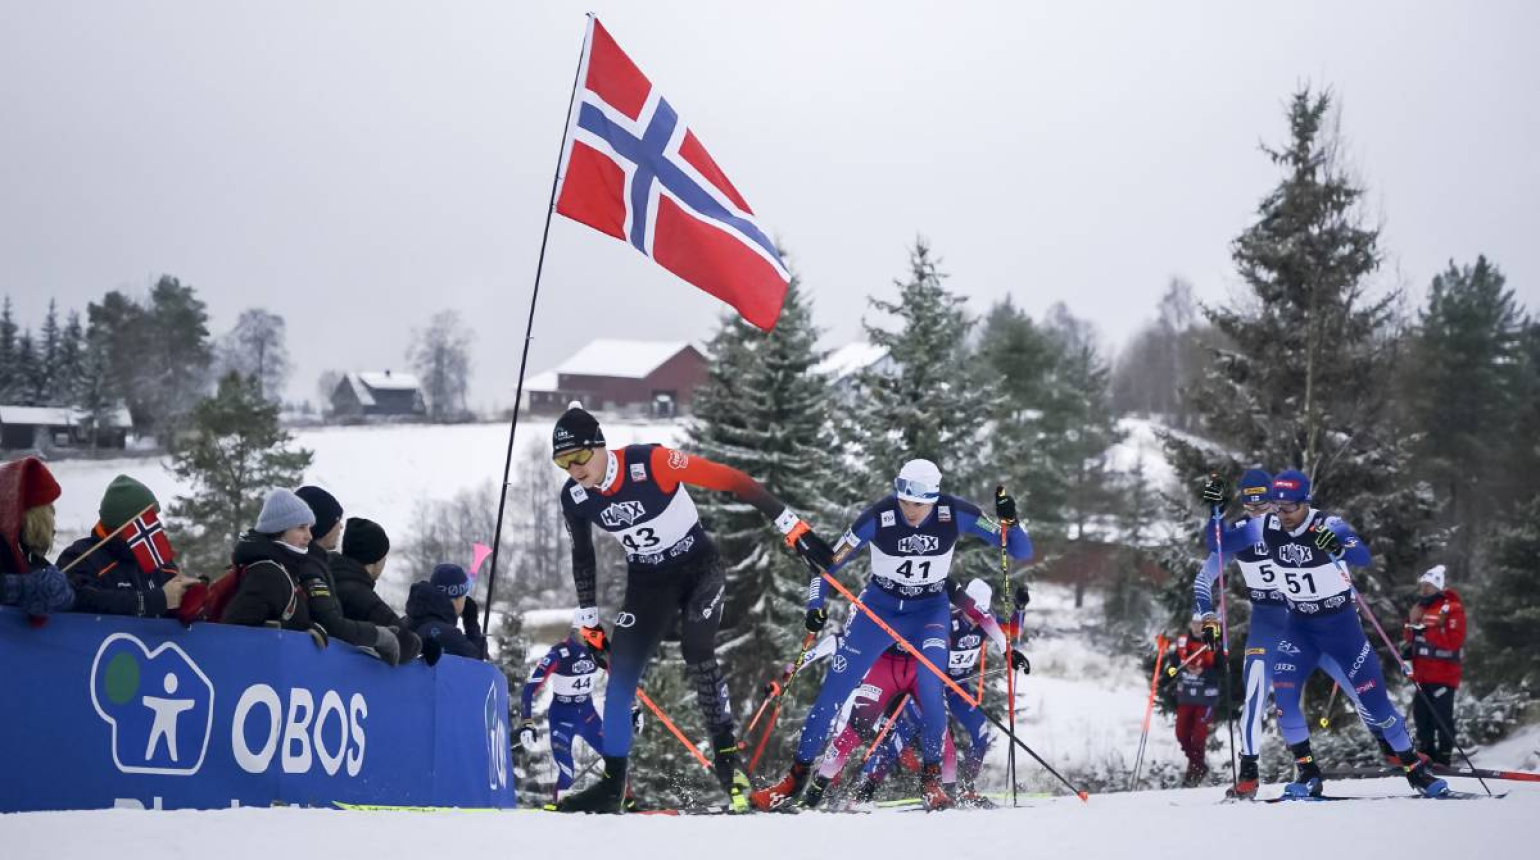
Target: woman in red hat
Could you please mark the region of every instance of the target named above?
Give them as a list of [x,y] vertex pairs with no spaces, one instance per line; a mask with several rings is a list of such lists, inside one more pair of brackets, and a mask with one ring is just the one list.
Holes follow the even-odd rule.
[[60,488],[44,463],[34,456],[0,464],[0,579],[0,603],[18,606],[34,618],[69,609],[74,597],[66,578],[46,557],[52,546],[55,533],[55,515],[53,503],[60,495]]

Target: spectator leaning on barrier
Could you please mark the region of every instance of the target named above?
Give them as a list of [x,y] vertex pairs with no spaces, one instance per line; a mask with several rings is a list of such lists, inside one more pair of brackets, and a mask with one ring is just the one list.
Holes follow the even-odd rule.
[[[415,583],[410,590],[407,605],[408,622],[425,643],[435,640],[444,652],[474,659],[487,659],[486,641],[479,628],[476,605],[470,595],[471,581],[460,564],[442,563],[436,566],[430,580]],[[457,618],[464,628],[464,632],[457,626]]]
[[375,592],[375,585],[385,568],[390,547],[389,537],[380,525],[363,518],[353,517],[347,519],[340,553],[331,553],[328,558],[329,568],[335,584],[337,597],[346,618],[386,626],[407,627],[406,622]]
[[76,592],[75,612],[144,617],[174,617],[186,591],[197,579],[183,575],[177,566],[169,539],[158,521],[159,503],[153,493],[142,483],[126,475],[118,475],[108,486],[99,505],[99,518],[89,535],[66,548],[57,559],[61,567],[69,568],[70,581]]
[[1210,726],[1214,718],[1214,707],[1219,697],[1219,678],[1212,649],[1202,640],[1202,616],[1196,616],[1191,620],[1189,633],[1179,636],[1176,641],[1174,658],[1178,667],[1177,682],[1177,699],[1176,736],[1189,764],[1183,782],[1184,786],[1192,787],[1200,784],[1209,771],[1206,761],[1205,749]]
[[36,619],[53,612],[69,610],[74,598],[66,577],[45,558],[53,543],[55,534],[53,502],[61,495],[59,486],[43,462],[33,456],[0,464],[0,605],[16,605]]
[[1463,645],[1467,629],[1466,614],[1458,593],[1446,587],[1446,567],[1439,565],[1428,570],[1419,578],[1419,599],[1411,608],[1404,628],[1405,654],[1412,662],[1414,679],[1422,688],[1424,695],[1415,697],[1414,718],[1418,751],[1440,764],[1450,765],[1455,742],[1453,735],[1455,695],[1462,676]]

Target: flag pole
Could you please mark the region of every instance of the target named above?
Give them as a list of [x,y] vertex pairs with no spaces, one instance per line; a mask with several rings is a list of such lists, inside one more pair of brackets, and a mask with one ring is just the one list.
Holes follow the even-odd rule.
[[485,606],[483,610],[482,630],[489,631],[491,610],[493,606],[501,536],[524,381],[544,260],[568,143],[571,134],[573,110],[577,91],[591,42],[594,22],[593,13],[587,13],[588,22],[574,78],[547,210],[537,263],[511,419],[495,528],[493,536]]

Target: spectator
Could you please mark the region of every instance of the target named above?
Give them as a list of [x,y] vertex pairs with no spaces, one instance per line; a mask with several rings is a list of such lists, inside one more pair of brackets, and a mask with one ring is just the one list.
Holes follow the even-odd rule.
[[1176,736],[1189,764],[1182,784],[1187,787],[1198,786],[1209,771],[1206,763],[1205,748],[1210,726],[1214,717],[1214,706],[1219,697],[1219,680],[1213,650],[1202,641],[1202,616],[1195,616],[1190,623],[1190,633],[1179,636],[1176,641],[1175,656],[1177,671],[1177,703]]
[[[471,588],[469,577],[461,566],[451,563],[442,563],[436,566],[430,580],[415,583],[410,590],[406,609],[409,624],[425,643],[435,641],[444,652],[478,660],[487,659],[486,639],[480,631],[475,601],[469,596]],[[457,618],[464,628],[463,632],[456,624]]]
[[1425,694],[1415,698],[1414,718],[1418,751],[1439,765],[1450,765],[1455,742],[1453,734],[1455,697],[1462,675],[1462,650],[1467,628],[1465,611],[1457,592],[1445,587],[1446,567],[1439,565],[1428,570],[1419,579],[1419,598],[1410,610],[1403,632],[1413,669],[1413,677]]
[[337,551],[342,535],[343,508],[334,496],[322,488],[308,485],[296,489],[295,494],[307,504],[315,515],[316,521],[311,528],[312,543],[325,552]]
[[0,604],[18,606],[35,619],[41,619],[49,613],[68,610],[75,597],[66,577],[46,559],[55,538],[54,502],[61,494],[59,486],[43,462],[34,456],[0,464]]
[[[181,574],[165,531],[156,523],[143,533],[132,521],[147,509],[159,513],[158,500],[145,485],[126,475],[118,475],[108,486],[99,505],[99,519],[88,536],[67,547],[57,559],[62,567],[70,567],[69,576],[76,593],[74,612],[143,617],[174,617],[186,591],[197,579]],[[137,552],[130,542],[140,545]]]
[[336,586],[336,594],[346,618],[378,625],[407,628],[405,621],[398,616],[375,591],[375,585],[385,568],[390,546],[388,535],[378,524],[363,518],[354,517],[347,519],[340,553],[333,553],[328,556],[329,567]]

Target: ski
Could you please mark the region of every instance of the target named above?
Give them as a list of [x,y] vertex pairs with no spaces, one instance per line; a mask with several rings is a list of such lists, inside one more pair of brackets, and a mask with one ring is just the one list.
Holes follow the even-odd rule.
[[[1540,782],[1540,773],[1510,770],[1480,769],[1463,768],[1434,764],[1431,771],[1436,775],[1483,779],[1502,779],[1506,780]],[[1328,769],[1323,771],[1323,778],[1334,779],[1370,778],[1402,775],[1401,767],[1375,767],[1344,768]]]
[[1497,793],[1489,796],[1481,793],[1457,791],[1450,791],[1442,795],[1431,797],[1415,794],[1393,795],[1357,796],[1325,795],[1299,798],[1286,796],[1258,799],[1264,803],[1347,801],[1429,800],[1468,800],[1499,799],[1507,796],[1507,792]]

